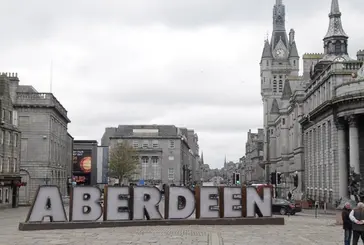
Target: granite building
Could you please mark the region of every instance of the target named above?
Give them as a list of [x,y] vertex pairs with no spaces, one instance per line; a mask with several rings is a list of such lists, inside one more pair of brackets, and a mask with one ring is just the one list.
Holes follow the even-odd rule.
[[[333,204],[337,199],[348,196],[348,178],[350,171],[350,167],[358,173],[364,173],[359,163],[361,154],[359,150],[361,146],[360,140],[361,134],[360,123],[362,119],[360,112],[362,106],[360,97],[362,76],[359,69],[362,65],[364,54],[363,50],[357,53],[357,61],[348,56],[348,37],[343,29],[341,21],[338,0],[332,0],[328,31],[323,40],[324,44],[324,53],[307,53],[303,55],[303,71],[302,76],[298,76],[298,66],[299,58],[294,39],[294,31],[290,31],[289,37],[284,37],[284,7],[282,1],[277,0],[274,10],[272,39],[270,43],[266,40],[261,61],[262,94],[264,103],[264,123],[265,127],[264,152],[264,159],[266,174],[276,171],[282,173],[282,182],[278,186],[281,191],[278,195],[285,197],[289,190],[295,199],[310,198]],[[274,45],[277,36],[286,46]],[[282,78],[282,87],[278,78]]]
[[304,104],[304,116],[301,121],[303,129],[305,153],[305,172],[306,194],[310,198],[334,204],[337,199],[349,197],[348,188],[348,179],[351,171],[364,175],[364,164],[363,166],[364,155],[361,150],[364,146],[364,119],[363,115],[364,111],[364,82],[363,51],[358,51],[356,60],[348,56],[348,37],[343,28],[341,20],[341,14],[339,7],[338,0],[332,0],[331,9],[329,16],[329,28],[323,40],[324,52],[321,59],[310,68],[310,81],[305,89]]
[[13,104],[10,95],[10,80],[12,76],[3,73],[0,77],[0,108],[1,112],[0,131],[0,208],[13,207],[13,208],[18,206],[18,200],[19,194],[18,190],[21,185],[21,180],[19,172],[20,154],[20,138],[21,134],[17,126],[17,120],[16,111],[14,111]]
[[105,132],[100,143],[104,146],[108,146],[111,148],[120,142],[126,142],[134,147],[138,152],[140,160],[140,166],[139,173],[129,182],[134,182],[143,181],[147,184],[164,184],[189,185],[201,179],[200,175],[198,138],[194,131],[185,128],[181,128],[171,125],[120,125],[116,128],[106,128]]
[[302,109],[300,102],[303,92],[304,83],[299,73],[300,60],[295,39],[295,32],[292,28],[287,36],[285,24],[285,7],[281,0],[276,0],[273,10],[273,29],[272,36],[270,41],[266,40],[264,46],[260,64],[261,80],[261,93],[263,101],[264,123],[264,142],[263,157],[265,172],[265,180],[269,182],[270,173],[276,171],[282,174],[283,179],[281,188],[283,189],[282,196],[294,189],[301,193],[301,184],[297,190],[291,185],[292,176],[298,172],[302,176],[303,166],[303,150],[300,138],[300,127],[299,120]]
[[20,173],[22,180],[27,185],[19,187],[19,204],[26,205],[30,204],[34,197],[39,185],[50,184],[59,186],[61,191],[62,195],[67,195],[67,180],[69,176],[69,170],[72,163],[72,138],[67,131],[67,127],[70,122],[65,109],[52,93],[41,93],[37,91],[31,86],[19,85],[19,80],[16,74],[9,75],[11,96],[17,116],[17,121],[18,127],[21,132],[21,146]]
[[246,149],[245,152],[246,152],[244,160],[244,181],[248,183],[264,183],[265,171],[263,157],[264,133],[264,129],[258,129],[258,133],[252,133],[250,129],[247,135]]

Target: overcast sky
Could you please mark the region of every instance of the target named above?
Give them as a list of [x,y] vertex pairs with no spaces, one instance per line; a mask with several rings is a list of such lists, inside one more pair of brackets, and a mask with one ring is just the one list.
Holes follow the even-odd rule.
[[[204,153],[205,162],[214,167],[221,167],[225,154],[228,160],[236,161],[244,155],[247,132],[250,128],[254,131],[262,125],[262,106],[260,92],[259,63],[266,34],[272,32],[272,10],[275,0],[68,0],[59,1],[39,0],[2,0],[0,20],[1,37],[0,42],[0,67],[3,72],[18,72],[22,85],[31,84],[40,92],[50,92],[50,64],[53,59],[53,92],[66,109],[72,122],[69,126],[70,133],[77,139],[95,139],[99,141],[106,127],[115,127],[120,124],[173,124],[194,129],[198,133],[200,146]],[[331,0],[283,0],[286,6],[286,29],[295,28],[297,45],[300,55],[307,52],[323,52],[322,38],[326,34]],[[358,49],[364,49],[364,35],[362,23],[364,19],[362,0],[339,0],[344,28],[349,37],[349,48],[352,58]]]

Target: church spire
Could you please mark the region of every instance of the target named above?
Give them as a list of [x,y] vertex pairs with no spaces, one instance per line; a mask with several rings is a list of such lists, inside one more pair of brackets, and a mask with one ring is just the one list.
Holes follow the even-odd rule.
[[332,0],[331,6],[331,10],[329,14],[330,22],[329,21],[329,26],[325,39],[327,38],[331,38],[337,36],[344,37],[348,37],[343,29],[341,19],[341,12],[340,12],[338,0]]
[[338,0],[332,0],[331,5],[331,9],[329,15],[329,25],[328,30],[323,40],[324,42],[325,53],[326,57],[331,56],[331,59],[335,57],[342,56],[348,56],[347,48],[348,42],[347,43],[348,37],[343,28],[341,20],[341,12],[340,12]]

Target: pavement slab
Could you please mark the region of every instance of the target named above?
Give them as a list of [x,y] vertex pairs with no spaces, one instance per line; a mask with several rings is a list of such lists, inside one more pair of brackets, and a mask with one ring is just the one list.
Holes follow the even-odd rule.
[[343,244],[343,232],[341,226],[335,226],[335,219],[331,216],[315,218],[311,216],[301,215],[290,216],[285,217],[286,225],[282,226],[156,226],[134,227],[107,228],[72,230],[30,231],[18,231],[18,224],[25,220],[29,208],[25,207],[14,209],[0,210],[0,245],[47,245],[51,244],[60,245],[64,244],[75,245],[176,245],[259,245],[263,244],[276,245],[307,245],[311,244],[330,245]]

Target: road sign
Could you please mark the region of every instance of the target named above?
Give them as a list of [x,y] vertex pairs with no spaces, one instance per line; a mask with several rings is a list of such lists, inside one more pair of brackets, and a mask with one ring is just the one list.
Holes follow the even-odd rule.
[[145,185],[145,181],[142,179],[140,179],[138,183],[138,185]]

